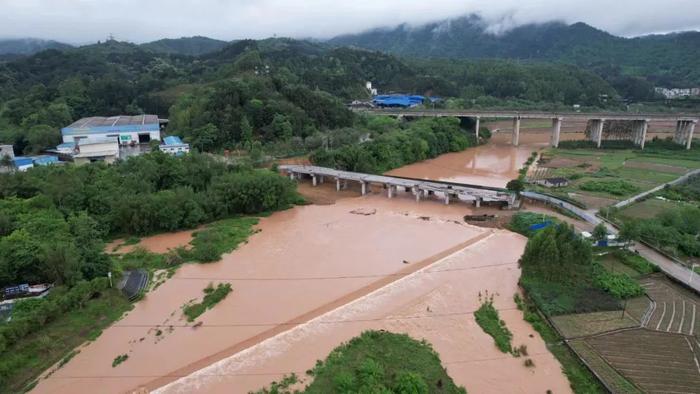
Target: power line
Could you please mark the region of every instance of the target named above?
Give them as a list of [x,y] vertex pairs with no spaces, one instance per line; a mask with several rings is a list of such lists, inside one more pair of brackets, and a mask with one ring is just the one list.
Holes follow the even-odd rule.
[[[359,319],[332,320],[318,321],[311,324],[338,324],[385,321],[394,321],[427,319],[468,315],[472,315],[477,311],[437,313],[427,315],[421,315],[388,317]],[[196,327],[197,329],[205,327],[220,328],[245,327],[264,327],[287,326],[296,326],[309,323],[309,321],[303,322],[288,322],[268,323],[240,323],[218,324],[206,324]],[[171,327],[180,328],[190,327],[194,328],[193,325],[179,324],[169,325],[171,324],[115,324],[110,327],[131,328],[167,328]],[[505,308],[498,311],[510,311],[515,310],[518,308]]]
[[459,268],[455,268],[437,269],[405,273],[374,274],[360,275],[324,276],[296,277],[219,277],[180,277],[174,276],[168,280],[198,280],[221,281],[294,281],[317,280],[361,279],[372,278],[381,278],[398,276],[398,277],[416,274],[426,274],[459,271],[465,271],[511,265],[516,265],[517,263],[509,262],[511,263],[498,263],[479,266]]
[[[139,378],[182,378],[190,376],[196,373],[198,377],[226,377],[249,376],[278,376],[289,375],[293,373],[299,375],[305,375],[306,371],[297,370],[297,371],[276,372],[244,373],[209,373],[195,372],[186,375],[180,374],[148,375],[118,375],[114,376],[102,375],[80,376],[58,376],[52,375],[46,379],[116,379]],[[440,363],[444,365],[466,364],[479,362],[505,360],[512,358],[508,356],[495,357],[479,359],[447,361]],[[532,353],[525,357],[534,357],[549,354],[549,352],[540,352],[536,353]]]

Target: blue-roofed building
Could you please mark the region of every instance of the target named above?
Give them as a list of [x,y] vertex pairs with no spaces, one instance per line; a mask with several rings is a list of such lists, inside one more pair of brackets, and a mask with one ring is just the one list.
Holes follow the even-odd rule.
[[24,171],[35,166],[45,166],[59,163],[59,159],[57,156],[45,155],[39,155],[37,156],[18,156],[13,159],[13,162],[16,169],[20,171]]
[[160,136],[161,124],[167,123],[167,120],[159,119],[157,115],[146,115],[128,116],[120,115],[109,117],[91,117],[81,119],[62,129],[62,138],[64,143],[90,143],[96,140],[101,141],[108,139],[118,140],[121,145],[128,145],[144,143],[148,143],[152,140],[161,140]]
[[183,142],[180,137],[176,136],[168,136],[163,139],[163,144],[160,145],[159,148],[162,152],[177,156],[180,156],[189,153],[190,149],[189,144]]
[[426,99],[433,103],[439,100],[439,98],[433,97],[428,97],[420,95],[390,94],[392,95],[375,95],[372,101],[374,105],[381,107],[387,107],[408,108],[422,105],[426,100]]

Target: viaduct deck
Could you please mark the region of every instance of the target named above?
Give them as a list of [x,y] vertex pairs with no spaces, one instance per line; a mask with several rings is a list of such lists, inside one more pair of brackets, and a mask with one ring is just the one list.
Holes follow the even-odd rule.
[[415,117],[451,117],[496,118],[544,119],[550,119],[561,118],[581,120],[599,119],[612,120],[638,120],[657,121],[661,120],[668,121],[698,121],[700,118],[700,114],[666,113],[631,113],[609,112],[559,112],[537,111],[519,111],[505,110],[501,111],[487,110],[444,110],[440,109],[436,110],[400,109],[359,109],[358,112],[366,112],[385,115]]
[[302,165],[281,165],[277,167],[293,179],[297,179],[306,176],[311,177],[313,186],[327,178],[333,178],[336,182],[336,189],[339,190],[347,185],[347,181],[357,182],[361,184],[362,195],[366,194],[370,184],[380,184],[387,190],[387,195],[390,199],[395,195],[398,188],[402,188],[406,191],[412,193],[418,202],[423,197],[431,195],[440,195],[444,200],[445,204],[449,204],[450,198],[454,197],[460,200],[473,202],[477,207],[483,202],[495,202],[505,204],[510,208],[516,204],[516,195],[504,189],[490,188],[482,188],[478,186],[431,180],[425,180],[368,174],[338,170],[322,167]]
[[602,142],[606,121],[631,121],[633,128],[631,136],[632,142],[643,150],[646,142],[648,126],[650,121],[676,121],[676,129],[673,141],[690,149],[693,140],[694,130],[700,118],[699,114],[636,113],[599,112],[595,113],[571,112],[519,111],[448,110],[436,109],[431,110],[425,109],[356,109],[356,111],[383,115],[402,117],[447,117],[474,118],[476,123],[475,127],[477,139],[481,117],[494,119],[503,118],[513,119],[512,145],[519,145],[520,125],[521,119],[551,119],[552,127],[550,142],[553,147],[559,147],[562,120],[584,120],[589,122],[591,132],[589,137],[600,149]]

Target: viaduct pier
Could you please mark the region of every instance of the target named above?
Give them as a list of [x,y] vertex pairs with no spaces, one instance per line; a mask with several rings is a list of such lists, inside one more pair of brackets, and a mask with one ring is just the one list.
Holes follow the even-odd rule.
[[606,121],[614,121],[619,120],[632,121],[634,125],[632,139],[633,143],[643,149],[646,141],[649,121],[669,121],[676,122],[676,128],[673,141],[690,149],[692,142],[696,125],[700,116],[696,114],[632,113],[599,113],[565,112],[523,111],[490,111],[468,110],[432,110],[394,109],[360,109],[356,111],[383,115],[401,117],[447,117],[470,118],[475,119],[477,139],[481,118],[492,119],[513,119],[513,125],[512,144],[518,147],[520,138],[520,119],[551,119],[551,129],[550,146],[559,147],[562,120],[571,120],[588,121],[591,129],[590,138],[597,146],[601,147],[604,126]]
[[322,167],[302,165],[281,165],[277,168],[292,179],[311,178],[313,186],[323,182],[327,179],[336,181],[336,191],[347,187],[348,182],[355,182],[360,184],[362,196],[368,193],[371,184],[380,185],[386,192],[388,198],[392,198],[401,190],[411,193],[417,201],[432,195],[438,196],[448,205],[452,199],[459,201],[466,201],[472,203],[479,208],[482,203],[497,204],[507,208],[514,208],[518,202],[515,194],[504,189],[429,180],[414,179],[343,171]]

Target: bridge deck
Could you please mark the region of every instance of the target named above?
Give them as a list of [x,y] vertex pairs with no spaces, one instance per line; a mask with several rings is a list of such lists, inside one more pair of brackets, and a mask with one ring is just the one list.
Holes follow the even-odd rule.
[[365,183],[381,184],[386,186],[410,188],[415,191],[426,191],[437,192],[449,195],[458,196],[466,199],[488,201],[498,201],[507,202],[509,205],[514,203],[514,195],[503,189],[487,188],[483,188],[473,185],[464,185],[451,182],[444,182],[432,180],[424,180],[378,175],[360,173],[338,170],[324,167],[300,165],[281,165],[277,168],[288,173],[315,176],[329,177],[338,180],[347,180]]
[[673,114],[657,113],[630,113],[608,112],[589,113],[583,112],[557,112],[535,111],[513,111],[505,110],[501,111],[483,110],[436,110],[404,109],[355,109],[355,111],[397,116],[434,117],[455,117],[509,118],[532,119],[553,119],[557,118],[586,120],[595,119],[618,120],[654,120],[677,121],[698,121],[700,114],[683,114],[677,113]]

